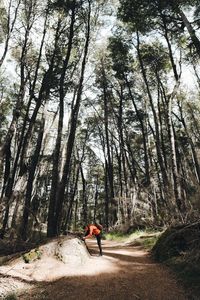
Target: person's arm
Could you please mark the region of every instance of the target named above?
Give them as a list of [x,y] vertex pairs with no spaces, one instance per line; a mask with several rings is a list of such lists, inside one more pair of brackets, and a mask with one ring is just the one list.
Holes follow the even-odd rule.
[[89,234],[87,235],[83,238],[84,240],[88,238],[92,237],[93,229],[91,225],[89,229]]

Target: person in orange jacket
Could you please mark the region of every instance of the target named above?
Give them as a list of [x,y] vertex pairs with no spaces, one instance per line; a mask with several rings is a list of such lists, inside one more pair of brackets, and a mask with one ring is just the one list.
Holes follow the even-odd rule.
[[92,235],[95,235],[99,249],[100,253],[100,256],[104,255],[102,254],[101,239],[102,238],[101,234],[101,230],[94,224],[90,224],[86,226],[85,227],[85,235],[82,239],[85,241],[87,239],[92,237]]

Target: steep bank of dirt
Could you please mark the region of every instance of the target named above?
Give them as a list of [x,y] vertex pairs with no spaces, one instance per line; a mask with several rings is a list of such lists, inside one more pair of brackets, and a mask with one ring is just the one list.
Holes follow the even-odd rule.
[[[91,251],[92,256],[83,263],[78,266],[75,264],[68,265],[61,262],[60,273],[55,271],[55,265],[50,269],[52,261],[48,261],[47,265],[41,265],[38,260],[36,267],[38,273],[44,271],[47,276],[46,268],[49,267],[49,277],[35,281],[31,283],[31,287],[17,294],[20,300],[35,299],[57,300],[76,299],[86,300],[101,299],[105,300],[109,299],[126,300],[132,300],[136,299],[147,300],[184,300],[188,299],[181,287],[178,284],[173,274],[168,269],[161,265],[153,263],[147,252],[143,251],[140,247],[130,247],[124,246],[112,241],[103,241],[103,247],[104,253],[103,257],[97,257],[98,252],[95,240],[86,241]],[[71,254],[74,251],[72,247]]]
[[192,295],[196,294],[196,298],[200,300],[200,221],[190,224],[183,224],[168,228],[159,238],[157,242],[154,246],[152,250],[152,254],[157,262],[161,262],[165,264],[175,271],[179,278],[186,288]]

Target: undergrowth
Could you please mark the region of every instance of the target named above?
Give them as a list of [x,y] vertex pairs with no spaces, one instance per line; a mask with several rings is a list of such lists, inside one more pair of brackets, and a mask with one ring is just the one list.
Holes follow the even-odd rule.
[[111,232],[104,235],[104,237],[108,240],[117,241],[122,242],[126,240],[128,236],[128,234],[126,234],[119,232]]
[[108,240],[112,240],[114,241],[126,243],[126,244],[136,246],[141,246],[150,251],[155,244],[159,237],[161,233],[156,231],[148,230],[137,230],[129,234],[120,232],[111,232],[107,234],[105,234],[105,238]]

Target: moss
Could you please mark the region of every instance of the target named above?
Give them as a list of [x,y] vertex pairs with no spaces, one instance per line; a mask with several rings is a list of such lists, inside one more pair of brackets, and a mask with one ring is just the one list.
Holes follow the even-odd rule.
[[40,250],[38,249],[34,249],[30,251],[31,252],[26,253],[22,256],[24,261],[26,262],[24,263],[29,263],[38,259],[40,259],[42,254]]

